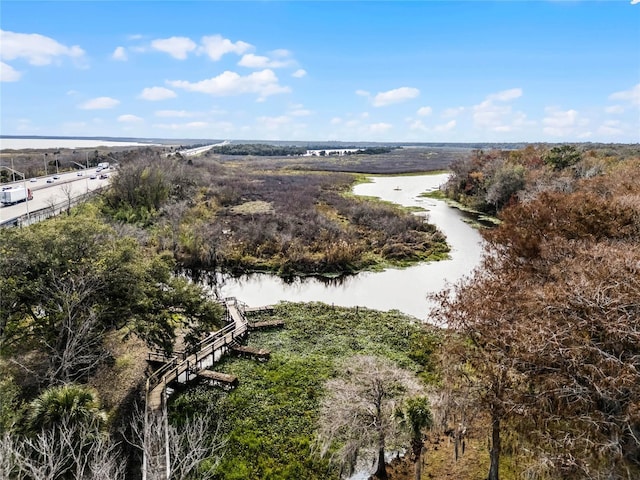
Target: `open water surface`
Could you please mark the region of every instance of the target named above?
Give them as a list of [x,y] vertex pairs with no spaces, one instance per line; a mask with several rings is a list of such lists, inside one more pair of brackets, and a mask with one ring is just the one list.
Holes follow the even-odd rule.
[[434,262],[429,262],[402,269],[388,269],[381,272],[365,272],[332,280],[313,278],[299,278],[289,283],[277,276],[270,274],[251,274],[236,278],[225,278],[220,293],[226,297],[235,297],[252,307],[274,304],[280,301],[303,302],[317,301],[347,307],[360,306],[384,311],[397,310],[423,320],[427,320],[430,306],[426,295],[440,291],[447,283],[453,283],[471,272],[480,262],[482,251],[481,238],[479,232],[463,221],[465,217],[463,213],[441,201],[419,196],[423,192],[433,191],[446,181],[448,174],[413,176],[388,176],[372,177],[370,183],[356,185],[354,194],[375,197],[405,206],[418,206],[427,210],[424,215],[444,233],[451,248],[450,259]]

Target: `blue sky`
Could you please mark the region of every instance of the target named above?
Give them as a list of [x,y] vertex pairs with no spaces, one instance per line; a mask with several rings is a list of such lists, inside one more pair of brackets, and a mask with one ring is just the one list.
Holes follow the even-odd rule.
[[2,135],[108,136],[319,141],[484,142],[640,142],[640,0],[566,1],[414,1],[410,2],[210,1],[105,1],[39,2],[3,0],[0,5],[0,126]]

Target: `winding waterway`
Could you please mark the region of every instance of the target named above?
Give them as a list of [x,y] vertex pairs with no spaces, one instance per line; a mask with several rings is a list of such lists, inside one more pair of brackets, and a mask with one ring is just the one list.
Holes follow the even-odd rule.
[[422,213],[444,233],[451,248],[450,259],[434,262],[429,262],[402,269],[388,269],[381,272],[365,272],[332,281],[310,278],[295,279],[291,284],[272,274],[252,274],[236,278],[226,278],[220,292],[226,297],[234,296],[251,306],[262,306],[282,301],[303,302],[316,301],[347,307],[360,306],[384,311],[397,310],[423,320],[427,319],[429,309],[428,294],[439,291],[448,283],[453,283],[471,272],[479,263],[482,251],[480,234],[464,221],[464,214],[441,201],[419,196],[420,194],[436,189],[447,180],[447,174],[436,175],[372,177],[370,183],[356,185],[353,191],[357,195],[377,197],[400,205],[421,207],[428,211]]

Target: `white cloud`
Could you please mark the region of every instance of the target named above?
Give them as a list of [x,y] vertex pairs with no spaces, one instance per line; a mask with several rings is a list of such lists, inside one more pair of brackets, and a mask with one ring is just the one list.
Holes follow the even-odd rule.
[[428,106],[424,106],[424,107],[419,108],[416,113],[420,116],[426,116],[431,115],[432,111],[432,108]]
[[628,90],[616,92],[610,95],[608,99],[615,100],[620,100],[629,102],[631,105],[640,106],[640,83]]
[[254,72],[246,76],[242,76],[235,72],[226,71],[215,77],[197,82],[191,82],[183,80],[169,81],[169,85],[189,91],[209,94],[215,96],[229,96],[254,93],[259,95],[259,99],[263,99],[271,95],[290,92],[290,88],[285,86],[280,85],[277,77],[273,71],[269,69]]
[[420,93],[419,89],[410,87],[402,87],[384,92],[378,92],[373,99],[373,105],[377,107],[385,106],[406,101],[417,97]]
[[522,96],[522,89],[518,88],[506,90],[491,94],[487,98],[487,100],[492,101],[500,101],[504,102],[506,101],[513,100]]
[[614,120],[610,120],[603,122],[605,123],[598,128],[598,133],[605,135],[609,135],[614,136],[623,135],[624,131],[621,127],[621,122]]
[[56,58],[64,56],[78,59],[84,56],[84,50],[77,45],[69,47],[59,43],[51,38],[37,34],[26,34],[0,30],[0,44],[3,46],[0,50],[0,57],[4,60],[26,59],[31,65],[40,66],[51,64]]
[[466,109],[463,107],[456,107],[452,108],[448,108],[444,110],[441,114],[442,118],[452,118],[456,117],[464,111]]
[[270,59],[265,56],[261,56],[253,54],[244,54],[238,64],[238,65],[251,68],[266,68],[270,66]]
[[330,124],[335,125],[341,124],[342,123],[342,119],[339,117],[334,117],[330,120]]
[[634,5],[640,3],[640,0],[631,0],[630,3],[632,5]]
[[392,125],[388,123],[380,122],[381,123],[371,124],[368,126],[368,130],[372,133],[377,134],[385,133],[393,128],[393,125]]
[[523,125],[526,121],[526,116],[521,112],[512,112],[512,106],[504,103],[518,98],[522,96],[522,91],[519,87],[491,94],[486,97],[486,99],[479,104],[473,106],[473,118],[475,126],[479,128],[491,130],[497,132],[505,132],[512,131],[515,126]]
[[3,62],[0,62],[0,82],[14,82],[19,80],[22,74],[9,65]]
[[310,110],[302,108],[293,108],[289,113],[290,115],[298,117],[307,116],[311,115],[312,113]]
[[614,105],[605,108],[605,112],[609,114],[619,114],[624,113],[625,110],[623,106],[619,105]]
[[211,59],[215,61],[220,60],[222,56],[228,53],[234,53],[241,55],[254,47],[250,44],[242,41],[238,41],[234,43],[231,40],[224,38],[220,35],[214,35],[212,36],[206,36],[201,39],[201,46],[199,51],[205,53]]
[[369,97],[370,96],[370,92],[363,90],[359,89],[354,93],[359,96]]
[[411,122],[409,128],[412,130],[422,131],[425,132],[429,131],[429,128],[422,122],[424,121],[417,119],[419,120],[410,120]]
[[547,115],[545,116],[542,122],[544,126],[543,128],[543,132],[549,135],[557,137],[564,137],[572,135],[579,136],[584,133],[579,131],[579,127],[583,127],[588,124],[588,120],[579,117],[579,112],[573,109],[564,111],[553,107],[548,107],[544,109]]
[[238,65],[250,68],[280,68],[285,67],[291,64],[291,60],[275,60],[268,58],[270,57],[256,55],[251,53],[244,55],[238,63]]
[[307,72],[303,69],[299,69],[292,73],[293,78],[294,77],[297,78],[301,78],[307,75]]
[[144,88],[138,98],[151,101],[158,101],[173,98],[177,96],[175,92],[167,88],[163,87],[150,87]]
[[189,118],[198,116],[202,115],[198,112],[190,112],[183,110],[177,111],[179,110],[159,110],[154,113],[156,117],[162,117]]
[[289,50],[285,49],[276,49],[270,52],[272,56],[282,58],[287,58],[292,56],[292,54]]
[[98,98],[91,99],[79,105],[80,109],[88,110],[103,109],[109,109],[117,106],[120,102],[119,100],[108,97],[96,97]]
[[120,61],[125,61],[128,59],[126,51],[124,47],[120,46],[118,46],[114,51],[112,54],[112,59]]
[[409,126],[410,130],[423,132],[430,133],[441,133],[450,131],[454,129],[456,125],[456,120],[451,120],[444,124],[436,125],[432,127],[425,125],[423,121],[419,119],[415,120],[409,119],[407,120],[410,122]]
[[438,132],[447,132],[453,130],[456,126],[456,120],[450,120],[450,121],[444,124],[436,125],[433,129],[433,131]]
[[197,46],[189,37],[171,37],[166,39],[156,39],[151,42],[151,46],[153,49],[167,53],[176,59],[183,60],[187,58],[188,53],[194,51]]
[[118,122],[129,123],[131,123],[140,122],[144,120],[142,118],[135,115],[129,114],[123,114],[125,115],[120,115],[117,119]]
[[512,110],[510,105],[494,105],[490,100],[486,100],[481,103],[473,107],[474,111],[473,117],[475,125],[484,128],[494,129],[502,125],[504,118],[510,114]]

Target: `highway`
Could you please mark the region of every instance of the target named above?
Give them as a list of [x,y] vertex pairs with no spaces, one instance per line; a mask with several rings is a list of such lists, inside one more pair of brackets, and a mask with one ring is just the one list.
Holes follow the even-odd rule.
[[202,146],[190,149],[178,151],[182,156],[195,156],[205,152],[213,148],[214,147],[227,145],[231,143],[230,141],[225,141],[220,143],[210,145]]
[[[33,192],[33,200],[18,203],[14,205],[0,206],[0,224],[47,207],[65,202],[70,198],[74,198],[107,185],[111,179],[100,179],[99,174],[106,173],[109,177],[116,172],[112,168],[96,173],[96,167],[80,171],[83,175],[79,176],[79,171],[68,172],[58,174],[59,178],[48,184],[47,179],[53,179],[53,174],[46,177],[38,177],[35,181],[27,180],[26,182],[20,181],[13,183],[2,184],[3,188],[9,186],[25,186]],[[96,179],[89,178],[96,174]]]

